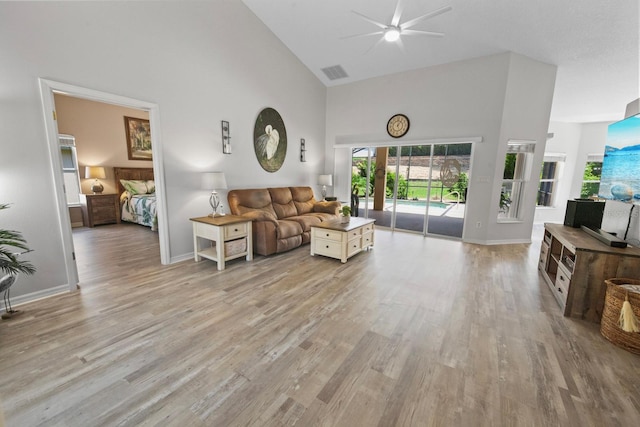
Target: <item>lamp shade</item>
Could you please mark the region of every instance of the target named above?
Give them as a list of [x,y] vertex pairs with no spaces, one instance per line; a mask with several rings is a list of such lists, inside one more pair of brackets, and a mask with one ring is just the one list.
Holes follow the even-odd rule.
[[202,174],[201,180],[201,184],[202,188],[208,190],[227,189],[227,185],[225,176],[223,172],[206,172]]
[[323,175],[319,175],[318,180],[318,184],[321,185],[332,186],[332,175],[330,174],[327,174]]
[[96,166],[86,166],[85,169],[85,178],[90,179],[88,178],[95,179],[105,179],[106,175],[104,167]]

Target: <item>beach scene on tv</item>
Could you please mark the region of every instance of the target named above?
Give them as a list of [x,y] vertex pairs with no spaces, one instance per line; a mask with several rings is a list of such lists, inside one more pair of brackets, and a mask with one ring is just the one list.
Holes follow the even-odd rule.
[[598,196],[604,199],[640,204],[640,114],[612,124],[608,128],[607,140],[602,167],[601,179]]

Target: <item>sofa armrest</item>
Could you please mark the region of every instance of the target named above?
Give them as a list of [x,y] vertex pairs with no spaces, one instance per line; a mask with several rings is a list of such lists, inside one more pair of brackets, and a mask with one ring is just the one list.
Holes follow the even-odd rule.
[[317,212],[338,215],[342,204],[338,201],[321,201],[315,203],[313,207],[313,212]]

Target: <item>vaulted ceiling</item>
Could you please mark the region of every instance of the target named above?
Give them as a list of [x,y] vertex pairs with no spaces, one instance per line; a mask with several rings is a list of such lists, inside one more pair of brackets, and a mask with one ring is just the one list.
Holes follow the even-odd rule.
[[[384,75],[508,51],[558,66],[551,120],[570,122],[588,122],[621,120],[624,115],[626,104],[640,97],[639,88],[639,32],[640,11],[637,0],[403,0],[398,0],[242,0],[261,21],[328,87]],[[373,21],[389,24],[398,10],[400,14],[400,24],[450,5],[451,10],[417,23],[410,29],[444,33],[443,37],[403,33],[399,42],[379,42],[381,34],[358,37],[347,36],[383,31]],[[331,81],[321,69],[340,65],[348,75]]]

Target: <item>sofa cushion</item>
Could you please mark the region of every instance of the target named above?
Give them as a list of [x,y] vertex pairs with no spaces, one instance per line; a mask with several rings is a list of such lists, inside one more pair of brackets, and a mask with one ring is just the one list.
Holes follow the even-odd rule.
[[316,201],[312,189],[309,187],[290,187],[291,195],[297,211],[297,215],[302,215],[313,211]]
[[240,190],[233,190],[228,193],[228,201],[231,212],[237,215],[243,215],[257,210],[264,212],[263,216],[270,217],[274,220],[278,217],[272,206],[270,192],[266,189],[244,189]]
[[300,224],[304,232],[310,231],[311,227],[318,224],[322,222],[321,218],[313,214],[306,214],[304,215],[295,216],[287,218],[288,221],[295,221]]
[[290,189],[286,187],[281,188],[269,188],[268,190],[270,194],[272,203],[272,207],[276,214],[278,219],[284,219],[293,216],[297,215],[297,211],[294,203]]
[[277,235],[278,239],[286,239],[291,237],[300,235],[303,232],[302,227],[299,223],[295,221],[285,220],[278,220]]
[[333,214],[326,213],[320,212],[315,212],[305,215],[306,216],[313,216],[320,219],[319,220],[322,222],[329,221],[335,220],[334,221],[339,219],[339,217]]

